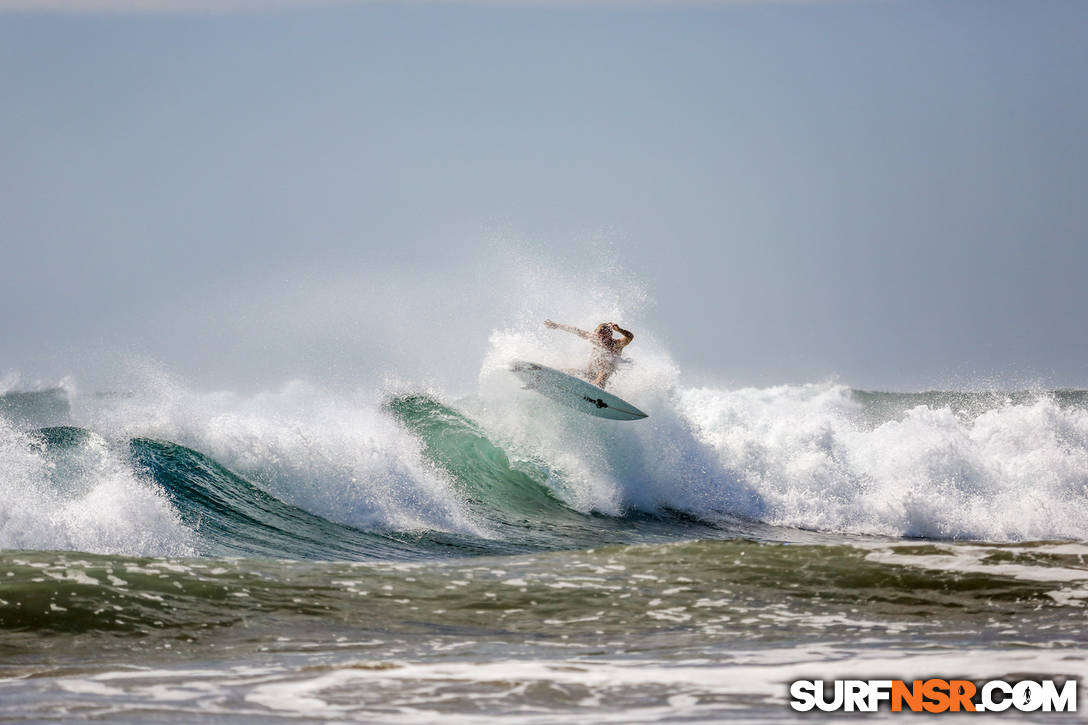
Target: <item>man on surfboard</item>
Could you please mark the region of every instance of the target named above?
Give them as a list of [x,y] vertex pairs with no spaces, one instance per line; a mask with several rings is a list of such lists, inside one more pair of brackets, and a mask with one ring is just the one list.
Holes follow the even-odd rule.
[[[620,359],[620,352],[634,340],[634,334],[620,327],[614,322],[601,323],[591,332],[572,326],[557,323],[549,319],[543,324],[552,329],[559,329],[579,336],[591,342],[594,346],[586,377],[602,389],[615,371]],[[620,340],[613,337],[614,332],[623,336]]]

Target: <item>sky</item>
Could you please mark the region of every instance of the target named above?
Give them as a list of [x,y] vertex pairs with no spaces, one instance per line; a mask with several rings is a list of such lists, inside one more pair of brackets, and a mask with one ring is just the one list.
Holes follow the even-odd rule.
[[667,348],[688,381],[741,386],[836,380],[860,388],[897,390],[1026,385],[1088,388],[1088,42],[1088,2],[920,1],[864,2],[627,2],[197,3],[121,0],[0,1],[0,376],[26,387],[71,376],[88,388],[124,388],[124,361],[148,361],[210,388],[273,383],[294,377],[429,376],[471,384],[492,332],[538,314],[585,326],[595,324],[594,285],[631,299],[624,322]]

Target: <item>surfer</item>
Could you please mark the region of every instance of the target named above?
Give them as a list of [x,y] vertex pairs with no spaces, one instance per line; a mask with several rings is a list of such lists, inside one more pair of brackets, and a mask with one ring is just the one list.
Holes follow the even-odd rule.
[[[543,324],[552,329],[559,329],[579,336],[591,342],[594,347],[585,376],[602,389],[616,369],[619,362],[621,351],[634,340],[634,334],[620,327],[614,322],[601,323],[591,332],[573,326],[557,323],[549,319]],[[614,332],[623,336],[620,340],[613,337]]]

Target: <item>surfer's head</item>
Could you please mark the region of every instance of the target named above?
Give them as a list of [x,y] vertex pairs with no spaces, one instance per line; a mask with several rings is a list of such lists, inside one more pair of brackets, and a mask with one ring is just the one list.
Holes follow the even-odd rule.
[[612,340],[612,330],[611,323],[601,323],[595,327],[594,334],[599,338],[603,340]]

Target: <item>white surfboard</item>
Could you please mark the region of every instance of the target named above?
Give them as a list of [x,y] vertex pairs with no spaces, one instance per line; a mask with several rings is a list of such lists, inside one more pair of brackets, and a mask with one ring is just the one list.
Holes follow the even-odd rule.
[[526,387],[536,391],[556,402],[594,416],[616,420],[637,420],[648,417],[647,414],[623,400],[584,380],[540,364],[523,361],[515,361],[510,369],[524,381]]

